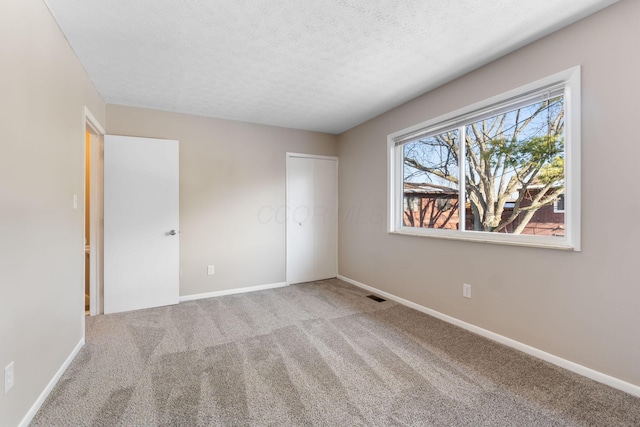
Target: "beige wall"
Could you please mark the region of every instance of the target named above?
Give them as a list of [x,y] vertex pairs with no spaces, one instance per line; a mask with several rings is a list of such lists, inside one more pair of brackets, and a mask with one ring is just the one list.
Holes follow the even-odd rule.
[[[473,324],[640,386],[640,334],[640,275],[637,264],[639,193],[636,184],[640,146],[637,129],[640,94],[640,57],[636,54],[640,37],[640,1],[623,1],[345,133],[339,137],[341,222],[339,249],[340,274]],[[582,252],[569,252],[386,234],[386,135],[576,65],[582,65],[582,219]],[[473,299],[462,298],[462,282],[473,284]]]
[[[337,138],[333,135],[136,108],[107,105],[108,134],[174,139],[180,140],[180,265],[182,272],[180,287],[181,296],[285,282],[285,224],[280,217],[274,218],[273,213],[285,205],[285,152],[296,152],[329,155],[337,155]],[[215,264],[215,275],[207,276],[207,264]]]
[[[84,137],[83,106],[87,105],[98,120],[104,123],[104,105],[47,9],[41,0],[0,1],[0,147],[0,377],[5,366],[14,360],[16,385],[6,396],[0,382],[0,426],[14,426],[20,422],[83,336],[84,285],[83,270],[84,260],[82,199],[83,195],[83,149]],[[79,195],[79,210],[72,209],[73,193]]]

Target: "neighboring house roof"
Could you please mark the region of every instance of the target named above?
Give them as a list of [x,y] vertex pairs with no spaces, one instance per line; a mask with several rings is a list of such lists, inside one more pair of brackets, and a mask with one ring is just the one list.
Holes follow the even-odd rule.
[[[404,182],[404,194],[423,194],[427,195],[432,194],[445,195],[457,195],[458,193],[457,189],[431,183],[424,183]],[[537,184],[532,184],[526,187],[527,191],[532,190],[539,190],[545,187],[545,185]],[[506,201],[509,202],[515,202],[518,197],[512,197]],[[550,188],[553,189],[558,188],[562,184],[556,184]],[[514,196],[519,190],[520,189],[515,189]]]
[[452,195],[457,195],[459,190],[452,188],[431,183],[420,183],[404,182],[404,193],[415,194],[429,194]]

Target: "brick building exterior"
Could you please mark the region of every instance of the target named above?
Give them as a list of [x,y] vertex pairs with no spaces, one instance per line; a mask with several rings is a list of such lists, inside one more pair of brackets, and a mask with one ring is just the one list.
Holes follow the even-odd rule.
[[[456,189],[437,188],[427,185],[415,183],[405,183],[404,192],[404,225],[410,227],[449,229],[459,229],[458,193]],[[555,203],[544,206],[537,211],[523,230],[522,234],[552,236],[564,236],[564,198],[562,194]],[[529,206],[532,200],[540,190],[534,187],[527,190],[527,194],[522,203],[523,207]],[[466,230],[472,230],[472,213],[469,202],[466,206]],[[513,201],[508,201],[502,214],[503,219],[509,218],[513,212]],[[502,232],[511,233],[520,223],[520,217],[508,225]]]

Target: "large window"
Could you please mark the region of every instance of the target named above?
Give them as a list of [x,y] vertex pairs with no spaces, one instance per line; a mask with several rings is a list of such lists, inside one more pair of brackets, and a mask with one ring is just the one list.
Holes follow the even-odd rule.
[[389,232],[397,233],[580,250],[579,181],[579,106],[579,68],[575,68],[402,131],[389,135],[390,186],[389,217]]

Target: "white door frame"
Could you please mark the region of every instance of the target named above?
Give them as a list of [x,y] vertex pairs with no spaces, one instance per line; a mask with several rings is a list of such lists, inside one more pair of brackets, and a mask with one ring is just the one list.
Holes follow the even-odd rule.
[[[103,216],[103,145],[105,130],[89,109],[85,105],[84,110],[84,126],[82,150],[83,170],[83,188],[86,188],[86,130],[91,134],[90,149],[91,154],[90,163],[90,240],[91,245],[90,256],[90,275],[89,279],[90,299],[90,316],[102,314],[103,273],[102,269],[103,261]],[[83,288],[82,295],[84,295],[84,288],[85,266],[83,262]],[[83,224],[86,222],[85,212],[83,208]],[[85,253],[85,245],[82,248],[83,258]],[[83,304],[83,319],[85,314]],[[86,242],[86,235],[84,241]]]
[[[285,281],[287,285],[290,285],[288,274],[288,267],[287,263],[288,255],[288,241],[287,236],[289,224],[288,218],[290,213],[289,208],[290,204],[289,199],[289,192],[288,188],[289,176],[288,162],[286,160],[289,158],[304,158],[336,161],[336,174],[339,175],[339,158],[335,156],[331,156],[310,154],[289,152],[286,152],[285,163],[286,172],[285,177],[285,214],[286,212],[285,221]],[[336,224],[336,272],[338,272],[338,232],[339,224]],[[339,182],[336,191],[336,207],[339,213],[339,199],[338,194]]]

